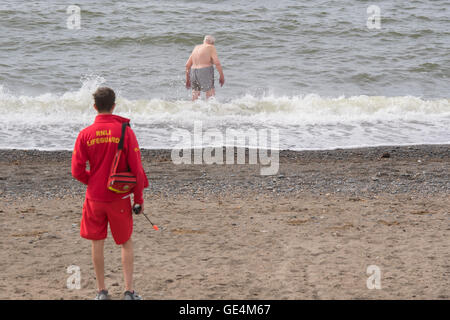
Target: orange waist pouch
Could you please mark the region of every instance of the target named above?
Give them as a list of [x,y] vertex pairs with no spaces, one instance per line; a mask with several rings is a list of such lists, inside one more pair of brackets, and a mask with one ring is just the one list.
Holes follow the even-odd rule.
[[126,127],[129,126],[129,123],[122,123],[122,133],[121,138],[119,142],[118,149],[115,156],[112,164],[109,178],[107,184],[107,188],[112,191],[118,193],[125,193],[129,192],[136,186],[137,180],[135,176],[130,172],[117,172],[117,168],[122,153],[124,140],[125,136]]

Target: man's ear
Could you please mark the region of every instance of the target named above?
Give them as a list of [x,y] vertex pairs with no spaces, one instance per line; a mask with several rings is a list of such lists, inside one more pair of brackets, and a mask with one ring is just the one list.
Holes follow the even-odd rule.
[[93,106],[94,108],[98,113],[98,109],[95,103],[94,104]]
[[115,103],[112,107],[110,112],[113,113],[114,110],[116,106],[116,105]]

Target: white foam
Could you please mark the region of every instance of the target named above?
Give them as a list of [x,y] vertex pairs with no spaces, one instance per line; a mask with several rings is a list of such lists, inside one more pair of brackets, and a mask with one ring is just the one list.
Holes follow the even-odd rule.
[[[398,97],[370,96],[360,96],[329,98],[313,94],[288,97],[265,96],[259,97],[247,95],[223,102],[213,99],[209,101],[165,100],[158,99],[140,100],[128,99],[119,95],[117,101],[116,113],[131,118],[142,147],[150,148],[171,147],[170,136],[176,127],[191,128],[194,121],[202,121],[205,129],[215,128],[223,131],[227,128],[278,128],[280,132],[280,148],[299,149],[316,149],[393,144],[448,143],[450,139],[450,99],[425,100],[419,97],[408,96]],[[92,94],[105,80],[100,77],[88,77],[78,91],[58,95],[50,93],[34,96],[15,95],[0,85],[0,111],[2,115],[0,122],[0,148],[71,149],[77,134],[81,128],[91,123],[95,116]]]

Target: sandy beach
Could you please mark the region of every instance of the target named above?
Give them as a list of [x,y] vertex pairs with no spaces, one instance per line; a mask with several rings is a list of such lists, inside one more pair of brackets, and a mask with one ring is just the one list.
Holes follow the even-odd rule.
[[[172,163],[169,150],[142,150],[143,163],[151,185],[145,192],[145,207],[150,219],[160,227],[161,231],[154,231],[143,216],[135,216],[133,237],[135,244],[135,288],[146,299],[450,299],[450,145],[424,145],[404,147],[383,147],[322,151],[281,151],[278,175],[260,176],[259,165],[176,165]],[[70,176],[71,152],[0,150],[0,218],[2,231],[0,235],[0,299],[93,299],[96,289],[89,242],[78,235],[85,187]],[[105,246],[106,283],[114,299],[122,298],[123,286],[120,251],[109,234]],[[369,290],[366,285],[369,265],[378,266],[381,271],[381,289]],[[67,283],[69,265],[78,265],[81,271],[81,289],[68,290]]]

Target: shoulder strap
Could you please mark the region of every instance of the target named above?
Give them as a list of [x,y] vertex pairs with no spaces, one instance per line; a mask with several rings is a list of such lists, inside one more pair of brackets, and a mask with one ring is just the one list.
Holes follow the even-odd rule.
[[124,122],[122,125],[122,129],[121,136],[118,146],[118,150],[122,150],[123,148],[125,136],[126,131],[126,127],[131,125],[128,123],[130,122]]

